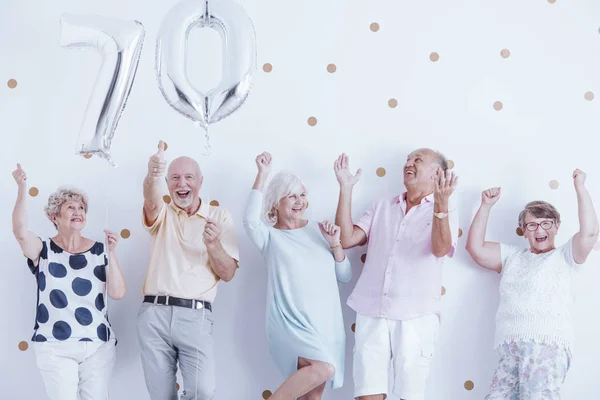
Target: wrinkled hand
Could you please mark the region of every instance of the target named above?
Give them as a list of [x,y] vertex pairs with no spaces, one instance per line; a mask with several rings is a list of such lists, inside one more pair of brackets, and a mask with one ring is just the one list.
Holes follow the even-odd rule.
[[454,173],[447,170],[445,174],[442,170],[438,170],[434,178],[435,182],[434,193],[434,202],[440,204],[447,205],[451,195],[455,190],[457,185],[458,177]]
[[583,187],[584,187],[586,178],[587,177],[586,173],[580,170],[580,169],[576,169],[573,173],[574,184],[576,188]]
[[158,178],[162,177],[165,171],[166,167],[166,162],[164,158],[165,145],[162,139],[159,143],[159,149],[156,154],[152,155],[149,160],[148,165],[148,177]]
[[483,191],[482,194],[482,204],[485,205],[492,206],[500,199],[501,193],[501,188],[499,187],[495,187]]
[[207,247],[213,247],[220,243],[220,230],[213,220],[207,218],[203,234],[203,240]]
[[355,176],[350,172],[349,165],[349,157],[344,153],[338,157],[334,164],[334,170],[338,181],[341,186],[354,186],[359,180],[362,173],[361,169],[357,170]]
[[27,177],[26,173],[22,168],[20,164],[17,164],[17,169],[12,172],[13,177],[19,187],[26,186],[27,186]]
[[255,159],[259,174],[262,174],[267,175],[271,172],[272,162],[272,158],[271,154],[267,152],[264,152],[259,155]]
[[110,251],[114,251],[118,243],[119,239],[117,234],[107,229],[104,230],[104,231],[106,235],[107,244],[109,252]]
[[341,232],[340,227],[326,220],[319,223],[319,227],[321,232],[323,236],[327,241],[330,247],[336,246],[340,244],[340,234]]

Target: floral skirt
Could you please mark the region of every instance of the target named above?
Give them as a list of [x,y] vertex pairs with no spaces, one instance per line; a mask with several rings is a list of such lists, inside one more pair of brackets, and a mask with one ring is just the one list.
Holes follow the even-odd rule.
[[518,341],[505,344],[497,350],[501,358],[490,386],[490,393],[484,400],[560,400],[560,390],[570,366],[571,356],[570,351],[563,346],[541,344],[530,341]]

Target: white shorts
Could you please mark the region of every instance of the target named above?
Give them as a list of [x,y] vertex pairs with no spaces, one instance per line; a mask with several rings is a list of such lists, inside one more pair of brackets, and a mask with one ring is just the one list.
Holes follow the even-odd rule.
[[354,389],[355,398],[362,396],[382,394],[388,396],[390,360],[393,366],[393,394],[403,399],[414,400],[424,400],[426,384],[438,337],[439,329],[439,317],[435,314],[409,320],[402,321],[370,317],[357,314],[355,330],[355,341],[353,367]]

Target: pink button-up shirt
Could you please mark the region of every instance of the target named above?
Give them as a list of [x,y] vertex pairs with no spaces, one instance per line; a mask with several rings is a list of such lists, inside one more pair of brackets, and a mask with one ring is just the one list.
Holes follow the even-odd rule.
[[[358,313],[366,316],[386,318],[396,320],[407,320],[427,315],[440,313],[442,266],[445,257],[439,258],[432,254],[432,230],[434,206],[433,194],[425,197],[419,205],[415,206],[407,213],[406,191],[402,195],[381,200],[375,203],[363,215],[356,225],[366,233],[368,240],[366,263],[354,290],[348,299],[347,304]],[[448,217],[452,236],[452,248],[447,255],[454,255],[458,233],[458,214],[453,201],[450,201]]]

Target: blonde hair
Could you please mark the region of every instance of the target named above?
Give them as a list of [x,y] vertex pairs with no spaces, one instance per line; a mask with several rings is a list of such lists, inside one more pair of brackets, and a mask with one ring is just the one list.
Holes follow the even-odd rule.
[[60,187],[58,190],[50,195],[47,204],[44,208],[46,215],[56,228],[57,228],[56,224],[52,221],[52,217],[59,214],[63,204],[69,201],[77,201],[81,203],[87,214],[88,206],[88,198],[85,192],[80,189],[72,187]]
[[280,172],[273,177],[266,190],[264,197],[262,216],[269,222],[276,223],[278,218],[277,211],[275,207],[281,199],[293,193],[297,190],[306,191],[306,187],[302,181],[295,175],[285,172]]
[[518,218],[518,222],[520,227],[525,227],[525,218],[528,212],[531,215],[536,218],[546,218],[554,220],[556,224],[560,224],[560,214],[554,206],[544,201],[533,201],[528,203],[525,207],[520,213]]

